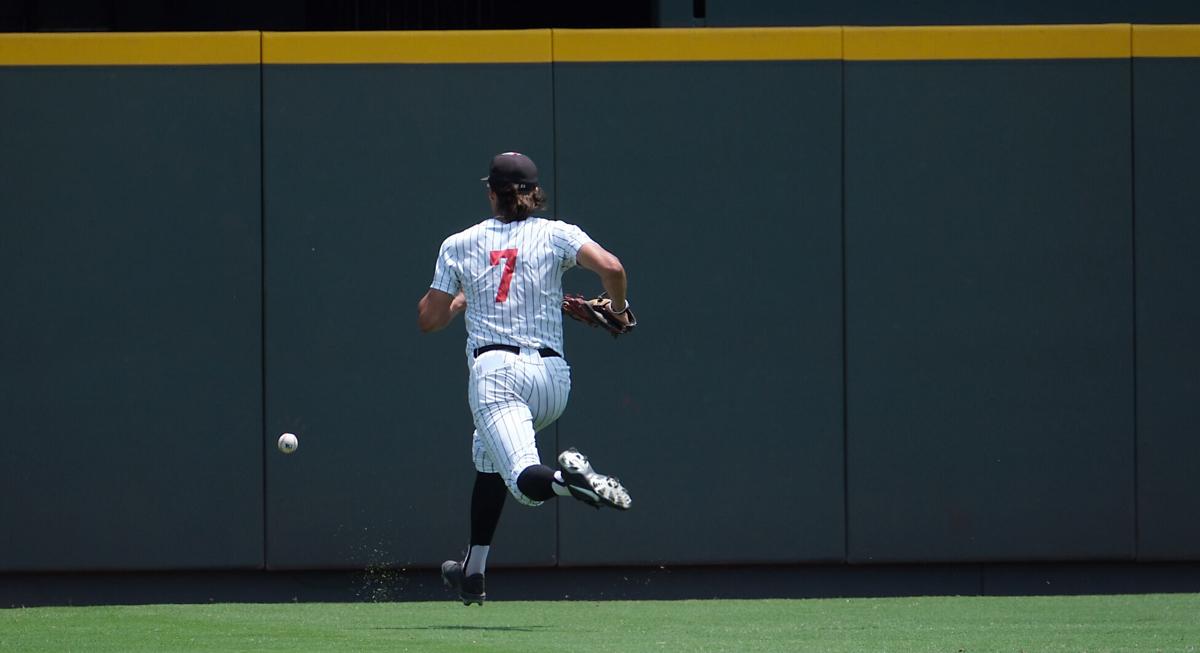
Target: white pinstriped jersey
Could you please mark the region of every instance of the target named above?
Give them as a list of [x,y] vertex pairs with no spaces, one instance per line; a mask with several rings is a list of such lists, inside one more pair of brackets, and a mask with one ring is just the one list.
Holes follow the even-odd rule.
[[561,280],[564,272],[577,264],[576,255],[582,246],[592,241],[579,227],[560,221],[531,216],[524,220],[505,223],[495,218],[489,218],[446,239],[441,246],[431,287],[453,295],[463,289],[466,301],[467,352],[488,344],[503,344],[536,349],[548,347],[564,354],[561,306],[563,295]]

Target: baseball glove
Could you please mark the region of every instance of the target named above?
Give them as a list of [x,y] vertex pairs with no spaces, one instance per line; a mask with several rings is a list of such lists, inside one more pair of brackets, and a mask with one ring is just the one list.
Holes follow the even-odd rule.
[[624,314],[628,320],[628,324],[623,323],[611,308],[611,300],[603,294],[595,298],[587,299],[580,295],[568,295],[563,296],[562,310],[565,315],[593,327],[599,327],[609,332],[614,338],[630,332],[637,325],[637,321],[631,309],[627,308]]

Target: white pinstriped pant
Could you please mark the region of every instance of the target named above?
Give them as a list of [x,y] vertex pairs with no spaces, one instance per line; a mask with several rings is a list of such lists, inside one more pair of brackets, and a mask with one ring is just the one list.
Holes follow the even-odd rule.
[[489,351],[475,358],[472,365],[468,390],[468,399],[476,429],[473,435],[473,459],[476,469],[483,473],[500,473],[511,493],[520,503],[535,507],[543,502],[527,498],[517,487],[517,477],[526,467],[540,463],[535,437],[536,432],[553,423],[565,410],[570,390],[570,367],[562,357],[542,358],[535,349],[522,348],[520,354],[503,351]]

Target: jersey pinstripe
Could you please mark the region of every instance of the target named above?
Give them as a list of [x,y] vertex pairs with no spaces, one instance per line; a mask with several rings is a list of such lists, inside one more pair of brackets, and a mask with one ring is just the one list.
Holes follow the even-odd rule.
[[468,400],[476,429],[472,436],[472,459],[477,470],[486,473],[499,473],[516,500],[526,505],[535,506],[541,503],[525,496],[516,484],[519,474],[529,466],[541,463],[536,444],[536,432],[553,423],[565,410],[571,385],[569,364],[561,357],[542,357],[533,349],[523,349],[519,355],[500,350],[484,353],[473,361],[468,389]]
[[[441,244],[431,287],[453,295],[462,289],[466,299],[467,353],[471,368],[468,396],[475,428],[472,438],[472,458],[477,471],[500,474],[514,498],[531,507],[542,503],[523,495],[516,482],[523,469],[540,463],[535,433],[555,421],[565,409],[571,386],[569,366],[563,357],[541,357],[537,350],[548,347],[564,355],[561,306],[563,273],[577,264],[578,249],[592,240],[578,227],[561,221],[533,217],[507,224],[493,217],[449,237]],[[491,351],[474,358],[473,350],[492,343],[521,347],[520,352]]]
[[579,248],[592,241],[579,227],[560,221],[531,217],[524,220],[506,223],[494,218],[489,218],[446,239],[440,248],[431,287],[453,295],[462,289],[466,300],[467,351],[489,344],[505,344],[536,349],[548,347],[564,354],[561,306],[563,273],[575,265]]

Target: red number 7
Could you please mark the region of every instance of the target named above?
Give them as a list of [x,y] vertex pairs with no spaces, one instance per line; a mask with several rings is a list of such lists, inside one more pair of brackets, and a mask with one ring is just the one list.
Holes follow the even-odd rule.
[[495,301],[499,303],[507,300],[513,274],[514,274],[518,250],[514,248],[512,249],[498,250],[490,252],[491,265],[498,265],[501,259],[507,259],[504,268]]

